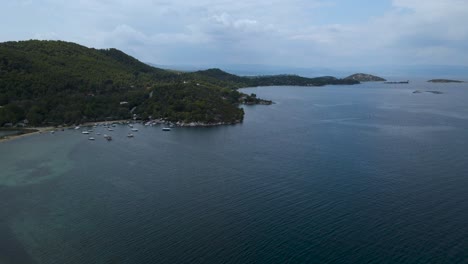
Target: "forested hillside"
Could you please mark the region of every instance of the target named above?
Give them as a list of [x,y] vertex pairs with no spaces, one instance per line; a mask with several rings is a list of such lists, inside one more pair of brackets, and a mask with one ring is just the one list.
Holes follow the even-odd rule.
[[128,119],[134,116],[141,119],[154,118],[163,118],[171,121],[217,123],[233,123],[242,121],[244,111],[238,107],[240,103],[263,103],[266,102],[240,93],[235,89],[243,87],[273,85],[301,85],[316,86],[330,84],[354,84],[359,82],[331,77],[307,78],[291,75],[248,77],[241,77],[216,69],[187,73],[165,70],[152,67],[116,49],[106,49],[100,50],[86,47],[73,43],[58,41],[45,41],[32,40],[26,41],[0,43],[0,127],[8,123],[16,124],[26,119],[30,125],[58,125],[107,120]]

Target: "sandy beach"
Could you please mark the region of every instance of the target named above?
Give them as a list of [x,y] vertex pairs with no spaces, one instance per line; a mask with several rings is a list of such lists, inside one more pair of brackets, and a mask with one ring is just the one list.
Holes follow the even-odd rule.
[[[5,137],[0,137],[0,143],[12,140],[29,136],[37,134],[39,134],[56,130],[57,131],[63,129],[67,129],[76,127],[74,126],[66,126],[64,127],[36,127],[20,128],[16,129],[19,131],[23,130],[24,133],[4,136]],[[96,125],[110,124],[114,123],[118,123],[133,122],[133,120],[132,120],[126,119],[128,120],[120,120],[104,121],[88,122],[78,125],[81,127],[88,127]],[[13,127],[11,130],[15,130]]]

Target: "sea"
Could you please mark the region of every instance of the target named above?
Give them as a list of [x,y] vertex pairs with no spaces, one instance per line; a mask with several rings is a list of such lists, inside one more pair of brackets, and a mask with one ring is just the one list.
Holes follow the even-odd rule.
[[[176,127],[168,132],[157,126],[134,125],[138,129],[133,138],[128,138],[129,126],[119,124],[112,132],[99,125],[89,136],[81,133],[85,128],[38,134],[0,143],[0,264],[127,263],[451,263],[468,263],[468,84],[433,84],[421,80],[403,84],[368,83],[350,86],[300,87],[261,87],[242,89],[243,92],[274,101],[273,105],[244,106],[245,118],[242,124],[213,127]],[[113,141],[104,140],[103,134],[112,135]]]
[[19,133],[21,131],[13,130],[0,130],[0,138],[7,136],[15,135]]

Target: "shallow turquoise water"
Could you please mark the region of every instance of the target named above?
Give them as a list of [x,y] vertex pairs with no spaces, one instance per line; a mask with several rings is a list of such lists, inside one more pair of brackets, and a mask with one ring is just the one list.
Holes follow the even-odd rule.
[[[245,106],[246,116],[243,124],[211,128],[177,128],[165,133],[159,127],[139,127],[133,139],[126,138],[129,127],[119,126],[112,133],[98,127],[95,132],[111,134],[115,140],[108,142],[95,134],[97,141],[89,141],[86,136],[75,130],[31,136],[0,144],[0,263],[451,263],[468,263],[468,196],[466,192],[468,184],[468,107],[468,87],[464,84],[438,84],[417,83],[408,85],[367,84],[358,86],[300,87],[264,87],[245,90],[277,102],[270,106]],[[441,90],[444,94],[413,94],[413,90]]]

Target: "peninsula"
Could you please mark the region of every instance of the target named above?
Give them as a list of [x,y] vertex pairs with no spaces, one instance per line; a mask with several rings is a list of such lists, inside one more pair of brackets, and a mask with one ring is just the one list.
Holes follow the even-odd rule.
[[159,119],[170,122],[191,123],[210,125],[229,124],[242,122],[244,114],[241,104],[270,104],[271,101],[259,99],[253,94],[249,95],[239,92],[238,88],[259,86],[280,85],[317,86],[340,84],[358,84],[360,81],[330,77],[307,78],[295,75],[283,75],[244,77],[231,74],[218,69],[212,69],[194,72],[183,72],[156,68],[141,62],[117,49],[100,49],[89,48],[73,43],[61,41],[47,41],[31,40],[27,41],[0,43],[0,126],[17,126],[27,124],[27,127],[69,125],[89,122],[136,119],[140,120]]

